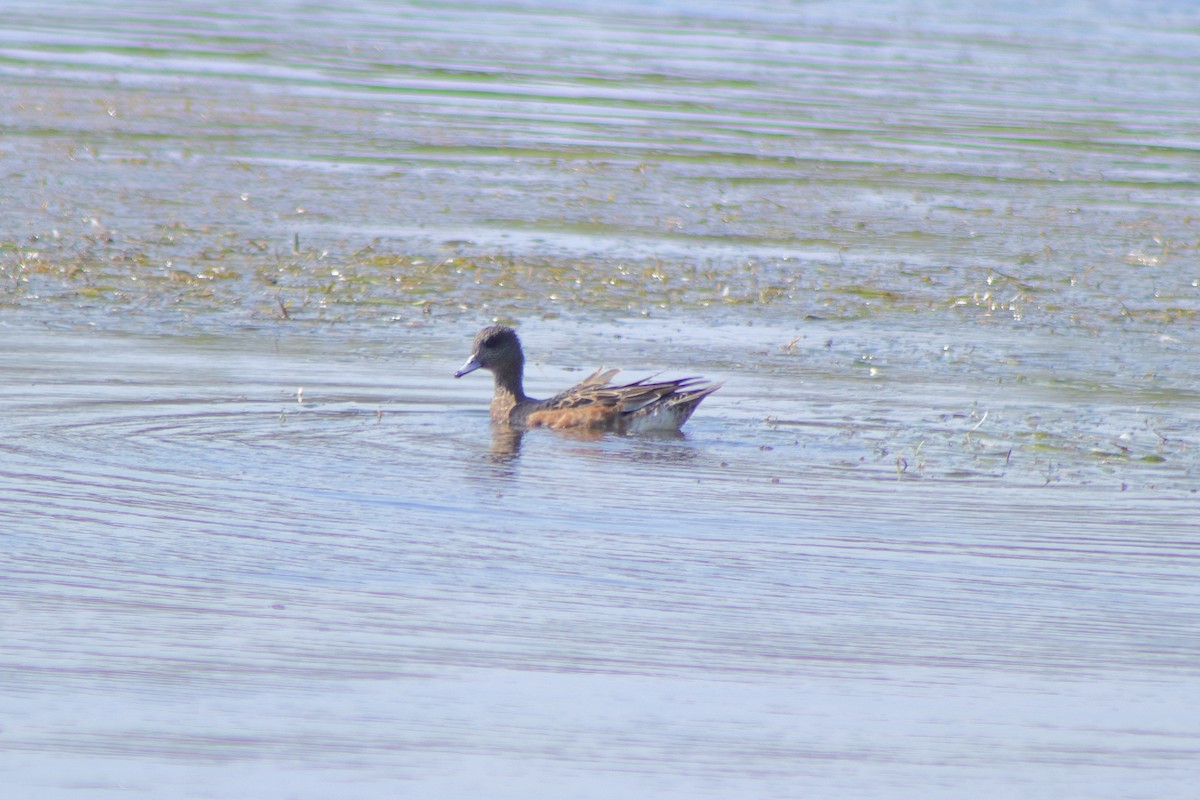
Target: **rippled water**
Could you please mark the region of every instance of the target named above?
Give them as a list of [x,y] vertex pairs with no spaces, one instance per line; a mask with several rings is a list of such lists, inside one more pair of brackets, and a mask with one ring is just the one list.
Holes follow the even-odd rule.
[[[1197,15],[1190,3],[1011,5],[999,12],[931,4],[437,4],[68,4],[8,3],[0,29],[0,420],[1,769],[20,797],[771,797],[1191,798],[1199,774],[1197,485],[1200,412],[1195,320]],[[546,396],[600,364],[725,380],[678,437],[502,436],[488,426],[486,378],[451,379],[477,326],[496,315],[523,323],[531,391]]]
[[[888,418],[848,419],[818,387],[796,390],[794,380],[734,381],[704,405],[683,438],[578,439],[534,431],[517,444],[488,434],[485,385],[448,380],[464,342],[439,333],[401,338],[399,346],[296,338],[170,339],[25,332],[39,359],[4,348],[5,439],[0,480],[8,566],[0,597],[5,609],[5,765],[36,798],[135,790],[183,796],[245,792],[266,797],[415,794],[786,796],[804,786],[861,797],[871,793],[1041,797],[1071,785],[1092,796],[1185,796],[1194,776],[1197,599],[1193,496],[1117,489],[1118,478],[1174,481],[1165,465],[1117,463],[1065,478],[1018,445],[1012,457],[987,446],[950,463],[977,462],[975,470],[916,479],[917,460],[944,461],[953,445],[935,441],[917,455],[901,381]],[[804,425],[763,424],[761,411],[806,405]],[[633,326],[618,339],[633,353],[653,347],[649,326]],[[959,441],[981,418],[944,419]],[[571,376],[548,366],[536,385],[560,385]],[[903,474],[885,447],[909,460]]]

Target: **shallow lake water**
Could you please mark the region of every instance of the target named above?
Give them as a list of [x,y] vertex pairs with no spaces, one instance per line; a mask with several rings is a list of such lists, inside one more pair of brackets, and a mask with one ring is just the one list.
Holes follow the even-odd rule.
[[[104,4],[78,1],[54,8],[12,2],[0,27],[0,533],[7,564],[0,573],[0,765],[7,790],[34,800],[76,797],[443,798],[671,797],[1190,798],[1200,777],[1200,496],[1196,133],[1200,17],[1190,3],[1022,5],[991,13],[930,3],[552,4]],[[486,375],[452,379],[478,326],[497,318],[521,324],[531,394],[548,396],[604,363],[630,376],[699,374],[724,383],[677,436],[513,435],[488,423]]]

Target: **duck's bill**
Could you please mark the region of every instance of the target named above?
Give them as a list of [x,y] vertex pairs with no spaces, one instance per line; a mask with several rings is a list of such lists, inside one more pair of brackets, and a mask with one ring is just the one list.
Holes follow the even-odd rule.
[[459,378],[480,368],[481,364],[477,361],[475,357],[472,357],[457,371],[453,374],[455,378]]

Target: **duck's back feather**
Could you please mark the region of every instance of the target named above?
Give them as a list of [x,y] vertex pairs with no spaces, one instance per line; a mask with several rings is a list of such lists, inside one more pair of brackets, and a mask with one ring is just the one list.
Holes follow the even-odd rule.
[[549,399],[514,409],[521,419],[513,420],[531,427],[604,427],[619,430],[677,430],[689,417],[701,400],[720,386],[695,377],[653,382],[652,377],[622,385],[611,385],[610,380],[620,371],[600,369],[573,387]]

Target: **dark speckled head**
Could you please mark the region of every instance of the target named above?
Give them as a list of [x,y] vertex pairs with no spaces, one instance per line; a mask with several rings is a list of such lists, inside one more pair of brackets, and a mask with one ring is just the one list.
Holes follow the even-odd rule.
[[475,337],[470,358],[455,374],[457,378],[481,368],[491,371],[498,376],[519,378],[523,370],[524,358],[520,342],[514,329],[502,325],[494,325],[483,328]]

